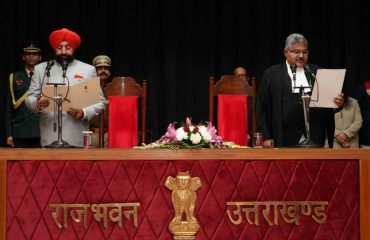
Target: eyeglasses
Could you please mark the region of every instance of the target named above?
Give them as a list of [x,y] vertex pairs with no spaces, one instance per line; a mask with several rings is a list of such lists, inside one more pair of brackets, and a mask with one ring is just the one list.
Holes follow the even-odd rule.
[[298,55],[302,54],[303,55],[307,55],[308,54],[308,50],[307,49],[301,50],[296,49],[292,50],[288,49],[288,51],[294,54]]

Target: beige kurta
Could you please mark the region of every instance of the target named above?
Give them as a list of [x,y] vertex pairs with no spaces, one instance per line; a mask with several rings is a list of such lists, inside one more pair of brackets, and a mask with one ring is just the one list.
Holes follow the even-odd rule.
[[[345,133],[348,136],[351,149],[352,148],[359,148],[359,138],[358,133],[362,125],[362,118],[360,108],[358,102],[354,98],[349,97],[348,102],[343,108],[343,109],[335,114],[335,131],[334,136],[338,135],[341,132]],[[334,140],[333,148],[342,148],[342,145],[338,141]]]

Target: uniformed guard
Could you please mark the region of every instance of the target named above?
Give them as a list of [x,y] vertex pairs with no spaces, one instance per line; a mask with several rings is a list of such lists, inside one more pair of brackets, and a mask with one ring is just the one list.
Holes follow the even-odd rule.
[[[106,87],[106,86],[111,80],[111,66],[112,62],[110,57],[106,55],[98,55],[93,59],[92,64],[95,68],[97,73],[97,75],[100,79],[100,83],[102,90]],[[90,128],[93,132],[92,137],[92,144],[95,148],[99,146],[99,134],[100,128],[99,130],[100,122],[100,116],[97,116],[90,120]],[[104,116],[104,129],[108,129],[108,108],[107,104],[105,109]],[[104,132],[104,147],[107,147],[108,143],[108,132]]]
[[100,79],[101,88],[104,89],[106,85],[110,80],[111,72],[111,60],[109,56],[105,55],[98,55],[93,59],[92,64],[96,69],[97,75]]
[[24,69],[10,74],[9,79],[9,90],[7,95],[6,112],[5,117],[7,141],[7,146],[23,148],[32,147],[40,147],[40,139],[39,120],[37,115],[29,111],[26,106],[24,101],[28,94],[28,91],[33,73],[34,68],[41,60],[41,50],[37,41],[33,40],[27,40],[22,47],[22,59],[24,63]]

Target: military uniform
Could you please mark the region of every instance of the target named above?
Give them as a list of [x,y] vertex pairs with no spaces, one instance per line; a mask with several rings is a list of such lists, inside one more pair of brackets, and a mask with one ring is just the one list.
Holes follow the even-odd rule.
[[14,73],[10,74],[9,79],[9,90],[7,91],[6,110],[5,119],[6,127],[7,143],[12,146],[17,147],[40,147],[40,138],[39,119],[37,115],[29,111],[25,103],[25,98],[28,96],[31,79],[33,73],[32,70],[35,65],[38,64],[41,59],[41,50],[37,41],[29,40],[24,43],[22,51],[23,60],[25,64],[25,69]]
[[[108,80],[110,76],[111,60],[109,56],[105,55],[98,55],[93,59],[92,64],[97,70],[98,73],[98,67],[105,67],[109,69],[109,75],[107,79],[101,79],[101,83],[100,83],[102,90],[103,90],[108,82]],[[99,142],[100,120],[100,115],[99,115],[90,120],[90,130],[93,131],[92,138],[92,146],[97,147],[99,146]],[[108,107],[107,102],[106,102],[104,114],[104,147],[106,148],[108,145],[108,131],[107,133],[108,125]]]
[[23,70],[10,75],[9,82],[9,90],[7,95],[6,114],[6,133],[7,137],[12,136],[16,147],[40,147],[40,135],[39,122],[38,115],[30,112],[27,108],[22,97],[27,95],[30,84],[30,78],[25,70]]

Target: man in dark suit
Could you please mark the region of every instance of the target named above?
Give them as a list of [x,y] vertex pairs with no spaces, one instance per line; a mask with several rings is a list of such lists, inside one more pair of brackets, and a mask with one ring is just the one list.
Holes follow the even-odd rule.
[[[311,64],[307,64],[308,60],[308,41],[303,35],[295,33],[288,36],[285,42],[284,54],[286,58],[285,62],[268,68],[264,73],[258,89],[256,106],[257,112],[258,129],[262,132],[264,141],[263,145],[267,147],[271,145],[273,140],[276,147],[292,147],[305,140],[306,138],[304,115],[300,90],[299,88],[293,88],[302,86],[306,94],[311,95],[311,88],[315,83],[315,76],[318,66]],[[309,113],[310,133],[312,141],[323,146],[327,135],[330,146],[332,142],[334,134],[334,113],[333,109],[323,108],[311,108]],[[333,100],[339,108],[342,106],[344,101],[343,94],[339,93]],[[292,67],[294,72],[296,70],[294,82],[293,79]]]
[[363,121],[362,126],[359,133],[360,139],[359,143],[361,148],[370,148],[370,80],[369,80],[367,81],[366,81],[358,87],[357,92],[357,100],[359,104],[361,111]]
[[24,62],[24,69],[13,74],[10,74],[9,81],[9,89],[7,98],[5,118],[7,139],[7,145],[14,147],[40,147],[40,139],[39,120],[38,115],[30,112],[27,108],[24,102],[28,92],[35,65],[41,61],[41,50],[37,41],[31,40],[26,41],[22,49],[22,58]]

